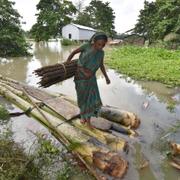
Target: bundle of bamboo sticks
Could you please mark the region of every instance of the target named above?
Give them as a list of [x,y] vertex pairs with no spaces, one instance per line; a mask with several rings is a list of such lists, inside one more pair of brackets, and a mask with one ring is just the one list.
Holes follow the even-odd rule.
[[35,70],[34,73],[40,77],[40,81],[38,83],[40,86],[45,88],[62,81],[72,77],[73,75],[74,77],[77,67],[77,59],[75,60],[71,60],[73,61],[66,63],[68,62],[60,63],[62,64],[58,63],[53,65],[43,67]]

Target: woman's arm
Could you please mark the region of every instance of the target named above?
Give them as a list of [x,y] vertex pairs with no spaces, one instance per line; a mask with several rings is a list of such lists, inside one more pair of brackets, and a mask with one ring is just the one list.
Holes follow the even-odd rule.
[[[85,78],[90,78],[92,76],[92,72],[88,69],[83,67],[84,66],[78,66],[79,71],[80,71],[87,77]],[[66,61],[66,62],[70,62],[75,54],[79,53],[83,50],[80,48],[78,48],[74,50],[68,57]]]
[[106,72],[106,71],[103,60],[102,59],[102,63],[100,67],[100,68],[106,80],[106,83],[109,84],[110,84],[110,80]]
[[75,50],[71,52],[66,61],[66,62],[70,62],[75,54],[80,53],[82,50],[79,48],[75,49]]

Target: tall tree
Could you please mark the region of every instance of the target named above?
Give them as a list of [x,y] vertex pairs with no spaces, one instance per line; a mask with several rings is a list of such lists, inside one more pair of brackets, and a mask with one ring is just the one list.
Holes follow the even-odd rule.
[[15,56],[23,56],[28,54],[28,49],[29,45],[27,44],[20,25],[20,19],[21,17],[19,13],[13,7],[13,6],[15,3],[8,0],[0,0],[0,57]]
[[135,26],[135,27],[134,31],[142,35],[151,42],[158,40],[163,40],[165,36],[172,32],[175,33],[180,34],[180,1],[178,0],[157,0],[154,2],[150,3],[146,1],[144,3],[144,9],[140,11],[138,22]]
[[109,35],[112,36],[115,34],[114,25],[114,20],[115,18],[113,9],[110,7],[109,2],[105,2],[104,4],[101,0],[91,0],[90,4],[81,12],[75,21],[75,22],[80,24],[82,25],[89,26],[93,28],[101,30],[105,32]]
[[179,25],[180,19],[180,1],[178,0],[157,0],[156,3],[156,4],[158,11],[157,16],[158,22],[155,27],[153,33],[154,33],[153,35],[155,39],[164,39],[164,37],[170,33],[174,32],[175,33],[179,33],[180,35],[180,23]]
[[76,23],[81,25],[88,26],[94,28],[96,27],[93,27],[92,22],[91,16],[90,16],[89,12],[88,12],[85,10],[81,11],[83,12],[79,12],[77,17],[74,21],[74,23]]
[[135,33],[137,33],[143,36],[145,39],[150,41],[151,42],[153,38],[153,30],[156,25],[156,15],[158,10],[157,9],[155,2],[151,2],[145,1],[144,4],[144,9],[140,10],[140,14],[138,19],[138,23],[135,26],[135,30],[134,28]]
[[37,6],[37,10],[40,12],[37,14],[36,13],[37,19],[37,23],[33,25],[33,26],[30,32],[37,42],[38,41],[46,41],[51,38],[60,35],[62,27],[67,24],[70,23],[73,17],[72,16],[76,13],[76,9],[72,2],[65,0],[40,0],[40,1]]

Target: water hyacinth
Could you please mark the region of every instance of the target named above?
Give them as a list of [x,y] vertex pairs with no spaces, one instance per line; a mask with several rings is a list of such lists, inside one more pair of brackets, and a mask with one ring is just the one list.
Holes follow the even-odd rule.
[[135,46],[120,46],[122,47],[112,49],[106,53],[106,64],[110,67],[116,70],[120,73],[130,77],[137,80],[142,80],[155,81],[160,82],[167,85],[167,86],[172,87],[180,86],[180,51],[178,50],[174,51],[161,48],[152,48],[154,47],[147,48]]

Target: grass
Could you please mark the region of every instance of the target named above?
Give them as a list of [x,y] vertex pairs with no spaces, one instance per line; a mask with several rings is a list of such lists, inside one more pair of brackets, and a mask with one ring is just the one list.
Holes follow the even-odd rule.
[[4,106],[0,104],[0,120],[3,121],[4,120],[5,121],[9,119],[9,113]]
[[165,84],[169,86],[170,87],[180,86],[180,50],[175,51],[159,48],[149,48],[134,46],[122,46],[120,47],[116,47],[111,49],[107,51],[106,56],[106,61],[105,61],[108,66],[127,76],[129,76],[133,78],[133,79],[140,80],[157,81]]
[[[8,110],[4,106],[0,104],[0,126],[2,125],[0,132],[0,180],[10,180],[15,179],[19,180],[24,179],[31,180],[29,179],[38,180],[50,179],[63,180],[67,180],[77,176],[81,178],[88,177],[92,178],[88,173],[85,168],[83,164],[70,153],[59,143],[53,139],[46,135],[39,132],[31,132],[36,138],[32,143],[31,147],[28,150],[28,152],[25,151],[21,143],[16,143],[13,138],[13,131],[12,133],[10,118]],[[67,149],[71,150],[80,145],[76,142],[72,142],[72,146]],[[81,171],[84,169],[83,174]]]
[[62,39],[61,42],[62,45],[64,46],[77,45],[79,43],[73,40],[66,39]]
[[67,180],[74,176],[77,176],[77,174],[82,174],[81,169],[73,158],[64,148],[60,148],[59,145],[55,146],[52,140],[40,133],[33,133],[38,138],[33,143],[31,147],[28,151],[30,152],[26,154],[23,147],[21,144],[17,143],[13,140],[13,134],[10,128],[7,128],[0,132],[0,145],[1,143],[0,150],[0,179],[5,180],[10,180],[15,179],[19,180],[23,179],[32,180],[30,179],[37,180],[51,179],[62,180]]
[[0,175],[0,179],[4,179],[8,180],[15,179],[42,179],[41,176],[38,166],[32,163],[32,157],[30,156],[28,157],[24,152],[24,150],[21,145],[14,142],[12,138],[12,133],[8,128],[7,130],[0,134],[0,145],[1,143],[0,150],[0,167],[1,167],[0,171],[1,171]]

